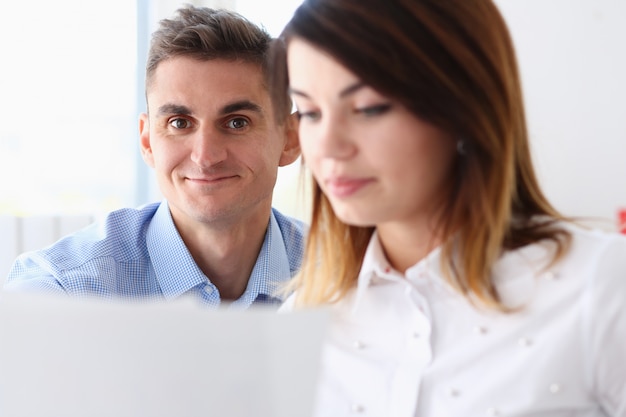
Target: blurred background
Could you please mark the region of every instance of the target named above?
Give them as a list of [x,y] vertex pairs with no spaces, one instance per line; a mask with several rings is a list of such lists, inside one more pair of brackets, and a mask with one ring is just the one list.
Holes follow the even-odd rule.
[[[140,158],[138,142],[138,114],[144,110],[143,73],[150,34],[160,19],[170,16],[183,2],[168,0],[114,0],[100,1],[64,0],[11,0],[0,3],[0,204],[0,215],[15,216],[87,214],[96,217],[116,208],[139,205],[161,199],[151,171]],[[626,0],[496,0],[514,37],[521,69],[533,153],[540,181],[552,203],[566,214],[604,220],[603,227],[617,228],[618,211],[626,208],[626,45]],[[233,9],[265,27],[275,37],[301,1],[207,0],[184,2]],[[300,163],[280,169],[274,204],[286,213],[308,220],[299,181]]]

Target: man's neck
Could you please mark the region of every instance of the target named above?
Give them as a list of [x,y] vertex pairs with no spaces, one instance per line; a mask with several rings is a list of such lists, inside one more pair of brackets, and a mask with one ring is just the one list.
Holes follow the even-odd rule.
[[269,221],[269,212],[267,215],[241,219],[227,227],[214,228],[210,223],[198,223],[191,227],[177,226],[179,232],[188,249],[198,266],[218,289],[223,300],[232,301],[237,299],[244,293],[264,240]]

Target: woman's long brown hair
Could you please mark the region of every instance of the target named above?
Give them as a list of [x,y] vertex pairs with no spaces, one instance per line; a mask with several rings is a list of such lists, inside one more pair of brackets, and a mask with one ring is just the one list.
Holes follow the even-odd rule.
[[[288,84],[284,50],[291,38],[298,37],[325,51],[368,85],[385,95],[398,100],[417,116],[452,134],[465,144],[454,168],[455,185],[442,211],[438,233],[445,238],[442,250],[442,267],[449,282],[469,299],[505,311],[491,279],[491,269],[503,252],[540,241],[554,242],[554,261],[565,252],[571,235],[557,224],[563,218],[546,199],[538,183],[531,159],[520,78],[513,43],[503,18],[491,0],[306,0],[297,10],[274,47],[274,91],[282,91]],[[311,306],[338,300],[354,286],[373,229],[346,225],[335,216],[329,202],[315,183],[311,222],[303,267],[294,284],[298,291],[297,304]]]

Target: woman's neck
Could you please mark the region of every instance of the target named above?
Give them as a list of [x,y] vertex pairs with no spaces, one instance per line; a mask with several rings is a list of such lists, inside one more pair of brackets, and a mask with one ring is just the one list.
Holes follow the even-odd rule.
[[432,250],[441,245],[442,238],[433,225],[409,225],[402,223],[378,224],[377,231],[381,245],[390,264],[393,268],[402,273],[426,257]]

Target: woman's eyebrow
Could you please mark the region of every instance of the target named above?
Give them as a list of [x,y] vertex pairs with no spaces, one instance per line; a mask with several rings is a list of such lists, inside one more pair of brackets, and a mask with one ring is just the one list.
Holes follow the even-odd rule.
[[[365,87],[365,83],[359,81],[352,84],[341,90],[338,96],[341,98],[345,98],[347,96],[352,94],[361,89]],[[291,94],[301,96],[305,98],[311,98],[308,94],[300,90],[296,89],[292,87],[288,87],[288,93]]]

